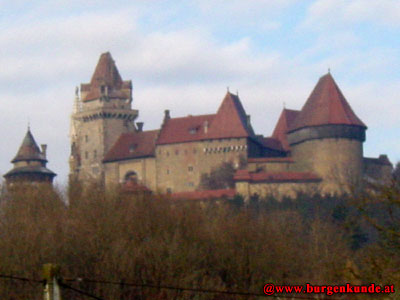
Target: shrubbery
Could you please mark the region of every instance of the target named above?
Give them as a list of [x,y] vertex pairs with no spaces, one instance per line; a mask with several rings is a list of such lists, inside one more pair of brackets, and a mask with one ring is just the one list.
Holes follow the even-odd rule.
[[[385,278],[379,278],[375,269],[370,268],[371,259],[396,254],[399,258],[398,238],[393,240],[393,235],[377,234],[375,240],[366,240],[369,235],[368,218],[370,212],[358,210],[353,204],[354,199],[335,197],[309,197],[301,194],[297,200],[287,199],[281,202],[257,200],[246,206],[240,198],[225,202],[202,204],[189,201],[174,202],[164,197],[154,196],[126,195],[117,191],[106,193],[94,185],[85,192],[81,191],[79,186],[72,186],[68,206],[59,194],[46,187],[25,187],[2,196],[0,224],[0,273],[40,279],[42,264],[52,262],[61,265],[63,278],[83,278],[211,289],[246,291],[261,293],[266,282],[300,284],[308,283],[323,284],[371,282],[383,283]],[[136,288],[89,283],[82,281],[69,284],[107,299],[236,299],[232,296],[225,298],[219,295]],[[42,299],[41,285],[0,279],[0,299]],[[65,299],[83,299],[72,293],[67,293]],[[390,269],[389,265],[381,264],[382,268]],[[357,234],[362,235],[365,239],[360,240]],[[399,230],[393,225],[390,230]]]

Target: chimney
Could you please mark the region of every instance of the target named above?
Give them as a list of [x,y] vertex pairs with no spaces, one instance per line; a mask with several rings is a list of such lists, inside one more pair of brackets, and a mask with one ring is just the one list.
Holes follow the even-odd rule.
[[245,116],[247,117],[247,124],[246,124],[249,129],[251,126],[250,117],[251,119],[250,115]]
[[170,119],[170,110],[165,110],[164,113],[164,118],[165,120]]
[[204,133],[207,134],[209,126],[209,123],[207,119],[204,123]]
[[137,130],[138,132],[142,132],[143,131],[143,127],[144,123],[142,122],[138,122],[136,123],[137,127]]
[[41,151],[45,159],[46,159],[47,153],[47,144],[41,144],[41,147],[42,151]]

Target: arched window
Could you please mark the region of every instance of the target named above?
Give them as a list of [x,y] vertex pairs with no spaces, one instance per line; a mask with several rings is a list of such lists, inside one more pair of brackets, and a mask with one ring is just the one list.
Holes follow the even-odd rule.
[[130,182],[137,183],[138,179],[137,173],[133,171],[130,171],[126,173],[124,177],[124,181],[125,183]]

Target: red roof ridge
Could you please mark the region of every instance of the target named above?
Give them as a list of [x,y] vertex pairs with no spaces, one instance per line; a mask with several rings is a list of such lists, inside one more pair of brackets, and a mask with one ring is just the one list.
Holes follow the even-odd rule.
[[234,176],[234,180],[237,181],[260,182],[274,183],[285,182],[318,182],[322,180],[319,176],[311,172],[292,172],[294,171],[286,172],[250,172],[247,170],[238,170]]
[[190,115],[179,117],[172,117],[168,119],[168,121],[173,120],[180,119],[193,118],[197,118],[208,117],[215,116],[215,114],[203,114],[201,115]]

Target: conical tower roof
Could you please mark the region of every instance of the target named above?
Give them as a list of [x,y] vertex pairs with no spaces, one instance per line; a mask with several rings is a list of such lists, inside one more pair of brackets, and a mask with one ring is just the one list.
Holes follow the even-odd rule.
[[366,126],[355,114],[340,90],[330,73],[328,73],[320,78],[318,82],[298,116],[288,130],[293,131],[302,128],[311,126],[330,125],[349,125],[358,126],[366,128]]
[[122,79],[111,55],[109,51],[105,53],[101,54],[90,83],[92,87],[98,87],[102,85],[106,85],[114,87],[120,87],[122,84]]
[[123,81],[116,66],[115,62],[109,52],[104,52],[106,53],[101,54],[91,79],[90,83],[86,84],[81,84],[82,102],[97,99],[104,95],[110,98],[114,98],[131,99],[131,94],[132,86],[131,81]]
[[29,160],[35,160],[47,162],[47,161],[37,145],[35,141],[29,128],[16,155],[12,162],[13,163],[20,161]]

